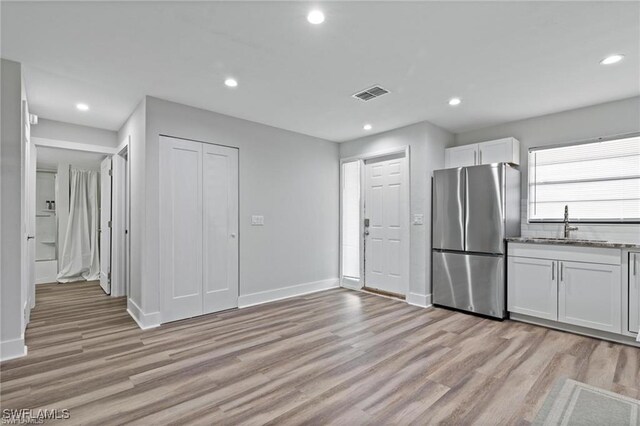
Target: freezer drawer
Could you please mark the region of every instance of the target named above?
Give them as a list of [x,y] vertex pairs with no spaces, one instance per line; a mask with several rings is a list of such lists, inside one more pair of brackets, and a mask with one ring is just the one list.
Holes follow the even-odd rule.
[[457,253],[432,251],[433,277],[433,303],[440,305],[486,315],[498,318],[506,317],[505,304],[505,272],[503,256],[476,255]]
[[463,168],[439,170],[434,172],[433,192],[432,237],[432,247],[437,249],[454,250],[464,251],[464,170]]

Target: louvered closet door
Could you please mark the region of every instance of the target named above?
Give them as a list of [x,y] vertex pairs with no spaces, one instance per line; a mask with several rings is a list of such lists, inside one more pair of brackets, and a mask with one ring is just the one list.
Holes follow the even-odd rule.
[[203,147],[201,143],[166,137],[160,137],[160,144],[160,244],[160,272],[162,299],[162,323],[203,314],[203,287],[202,252],[203,244],[202,167]]
[[204,214],[203,226],[204,302],[204,313],[214,312],[237,307],[238,297],[238,149],[209,144],[203,144],[203,192]]

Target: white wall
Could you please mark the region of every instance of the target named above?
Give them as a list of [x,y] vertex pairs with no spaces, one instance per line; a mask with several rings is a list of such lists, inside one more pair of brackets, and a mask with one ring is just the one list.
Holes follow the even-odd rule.
[[444,167],[444,149],[453,144],[454,135],[428,122],[422,122],[416,124],[375,135],[340,144],[340,158],[346,158],[360,156],[392,149],[404,146],[410,146],[410,195],[411,199],[410,208],[411,217],[415,214],[424,214],[424,225],[411,225],[410,238],[410,294],[406,296],[409,303],[421,305],[431,304],[431,259],[430,255],[431,241],[431,177],[433,171]]
[[[158,289],[159,277],[159,197],[159,135],[167,135],[235,147],[239,148],[240,220],[240,306],[277,297],[337,285],[338,271],[338,227],[339,175],[338,144],[328,141],[147,96],[144,103],[119,133],[119,139],[132,135],[132,146],[136,146],[136,126],[140,135],[140,115],[146,116],[144,154],[131,154],[132,175],[143,172],[141,180],[132,179],[132,192],[139,191],[141,205],[131,208],[141,212],[143,216],[137,223],[132,223],[132,252],[138,251],[143,261],[138,265],[132,259],[132,267],[142,266],[135,276],[132,269],[132,286],[141,288],[130,293],[145,315],[152,317],[160,309]],[[251,214],[265,215],[265,225],[257,227],[250,226]],[[141,245],[134,245],[133,238],[134,233],[142,234]]]
[[118,133],[118,140],[123,141],[129,138],[130,142],[128,153],[128,158],[130,170],[129,182],[130,190],[130,227],[129,232],[130,250],[130,279],[129,300],[138,311],[154,312],[155,307],[143,309],[142,288],[144,237],[146,231],[144,219],[145,207],[145,172],[146,156],[145,152],[146,142],[146,100],[142,100],[137,106]]
[[[456,145],[461,145],[512,136],[521,142],[521,153],[520,164],[522,175],[522,183],[521,194],[523,211],[522,236],[561,236],[562,226],[555,224],[526,224],[528,149],[532,147],[566,143],[620,134],[640,132],[640,96],[616,101],[592,106],[513,122],[458,134],[456,136]],[[573,233],[577,238],[600,239],[623,242],[640,243],[640,225],[592,225],[580,224],[577,232]]]
[[115,131],[79,125],[47,119],[39,116],[38,124],[31,127],[31,136],[57,140],[112,147],[117,147],[119,140]]
[[24,323],[22,310],[26,300],[26,292],[22,287],[22,251],[20,247],[23,241],[22,169],[23,154],[22,149],[22,100],[24,96],[21,65],[15,62],[1,59],[0,75],[1,85],[0,98],[1,125],[0,162],[0,329],[0,361],[22,355],[26,349],[24,345]]

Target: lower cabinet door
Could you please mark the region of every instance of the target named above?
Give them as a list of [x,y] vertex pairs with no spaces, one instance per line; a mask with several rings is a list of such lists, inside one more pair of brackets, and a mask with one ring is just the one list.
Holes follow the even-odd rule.
[[550,320],[558,320],[557,303],[558,299],[557,278],[557,261],[541,259],[509,256],[507,278],[508,286],[507,299],[508,311]]
[[639,333],[640,323],[640,253],[630,253],[629,258],[629,331],[635,333]]
[[558,320],[565,323],[616,333],[621,333],[621,288],[620,267],[613,265],[560,261],[559,266],[559,288],[558,295],[559,299]]

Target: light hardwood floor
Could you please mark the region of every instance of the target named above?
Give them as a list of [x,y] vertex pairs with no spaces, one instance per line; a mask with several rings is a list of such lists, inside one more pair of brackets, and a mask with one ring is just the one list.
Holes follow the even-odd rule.
[[64,424],[161,424],[173,422],[184,424],[429,424],[528,424],[554,383],[559,377],[568,377],[636,398],[640,397],[640,349],[509,321],[498,322],[441,309],[422,309],[375,295],[339,289],[168,324],[153,330],[141,331],[125,311],[126,299],[105,297],[97,283],[37,286],[37,301],[27,333],[28,356],[0,364],[2,408],[67,408],[72,416]]

